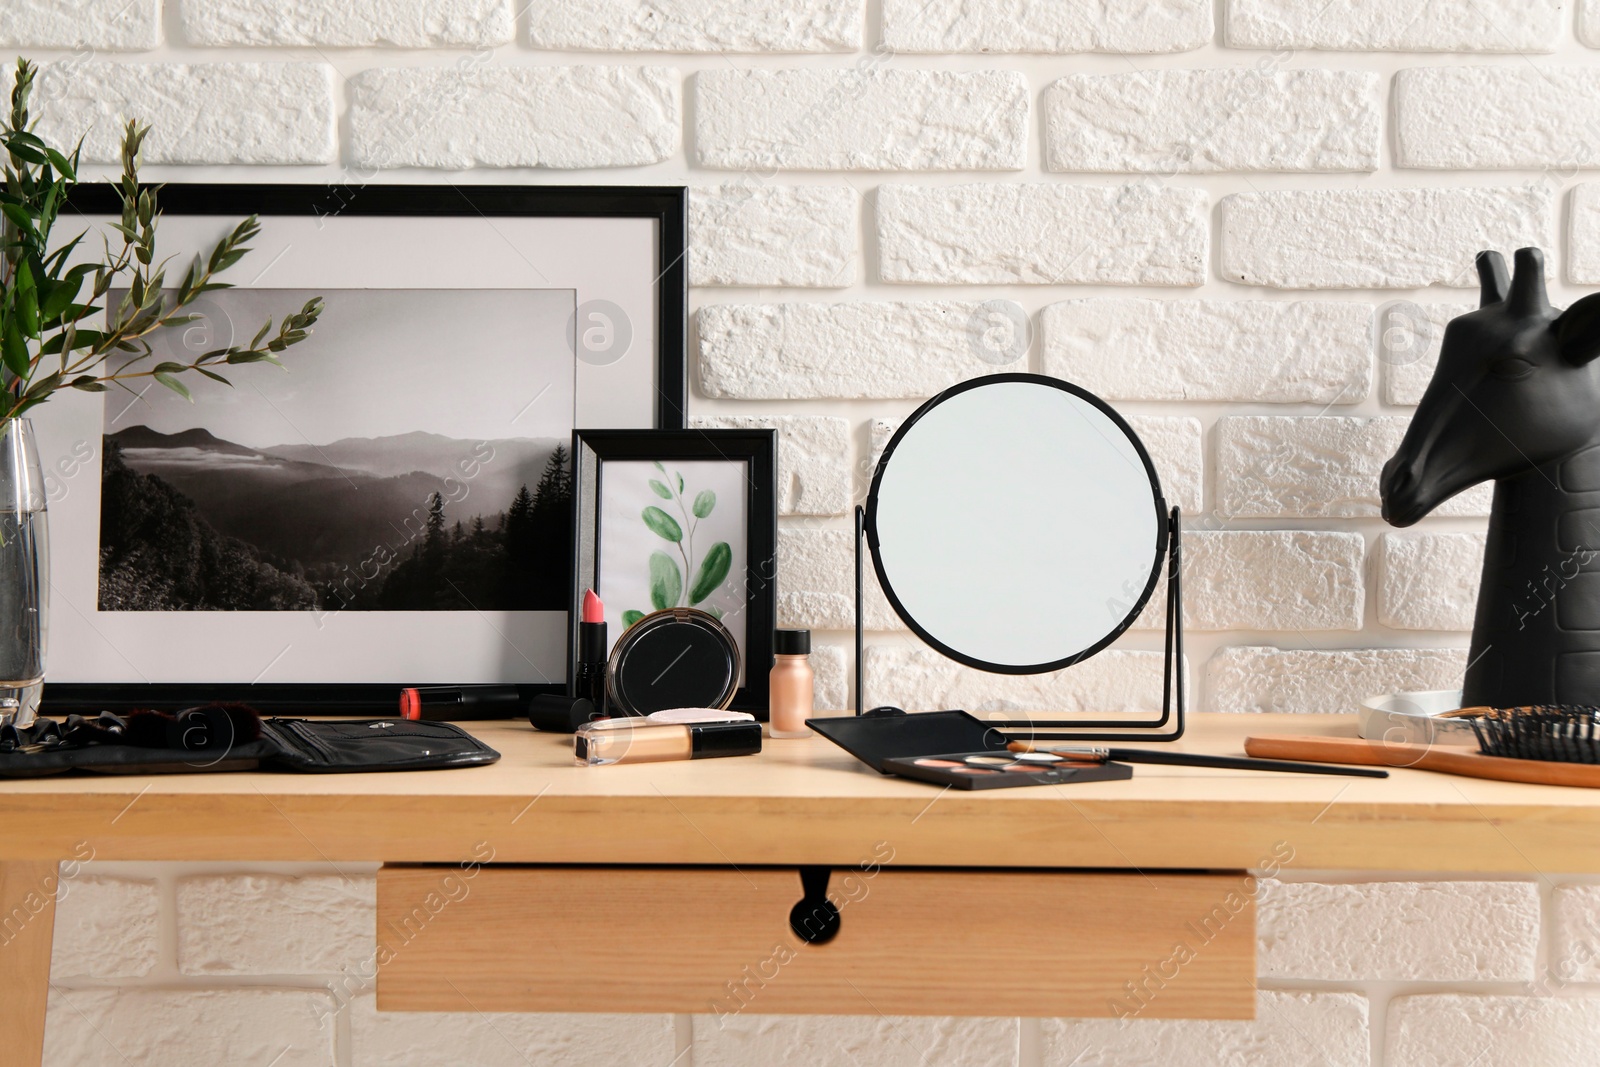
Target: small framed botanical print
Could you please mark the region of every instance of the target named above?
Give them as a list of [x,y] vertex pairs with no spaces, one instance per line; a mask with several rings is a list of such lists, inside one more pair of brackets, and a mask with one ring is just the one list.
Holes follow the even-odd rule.
[[[602,599],[612,645],[632,624],[653,611],[684,607],[700,609],[722,620],[739,646],[744,673],[732,706],[765,715],[776,611],[776,434],[770,430],[578,430],[573,433],[574,551],[574,598],[569,618],[580,618],[577,601],[591,587]],[[576,620],[569,638],[569,678],[577,645]]]

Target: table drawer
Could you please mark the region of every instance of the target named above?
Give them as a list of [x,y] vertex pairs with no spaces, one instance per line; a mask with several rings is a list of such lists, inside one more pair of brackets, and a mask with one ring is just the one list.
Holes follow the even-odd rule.
[[[1149,874],[1081,871],[809,868],[810,898],[796,868],[527,866],[450,867],[384,866],[378,877],[378,1008],[405,1011],[582,1011],[807,1013],[1252,1018],[1254,1013],[1255,923],[1252,883],[1243,872]],[[823,879],[837,922],[835,935],[821,944],[803,940],[790,920],[815,937],[829,927],[829,908],[816,893]]]

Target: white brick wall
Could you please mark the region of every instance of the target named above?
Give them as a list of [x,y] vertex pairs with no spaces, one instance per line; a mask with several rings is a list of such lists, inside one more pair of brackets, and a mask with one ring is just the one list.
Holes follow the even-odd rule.
[[647,0],[565,0],[560,3],[525,4],[529,20],[528,43],[536,48],[605,51],[799,53],[853,51],[862,45],[860,11],[848,0],[670,0],[664,3]]
[[1230,0],[1225,31],[1227,43],[1236,48],[1293,48],[1338,49],[1354,51],[1552,52],[1561,29],[1562,5],[1559,0],[1388,0],[1380,5],[1359,0],[1335,0],[1310,6],[1295,0]]
[[1485,536],[1473,533],[1428,533],[1384,533],[1378,541],[1378,620],[1385,626],[1411,630],[1471,630],[1485,547]]
[[407,48],[491,46],[508,43],[513,37],[513,14],[510,0],[367,0],[360,4],[309,4],[286,0],[168,0],[176,8],[184,42],[196,45],[371,47],[384,46]]
[[1055,171],[1193,173],[1244,171],[1372,171],[1378,166],[1380,129],[1379,78],[1372,73],[1322,70],[1261,72],[1249,67],[1223,70],[1161,71],[1111,75],[1073,75],[1057,80],[1043,93],[1048,167]]
[[695,77],[695,156],[701,166],[725,169],[758,168],[828,170],[1017,170],[1026,159],[1028,87],[1021,75],[1010,71],[955,72],[890,69],[832,71],[808,69],[780,70],[704,70]]
[[1207,699],[1204,710],[1219,712],[1317,713],[1356,714],[1361,701],[1369,696],[1392,692],[1458,688],[1466,663],[1465,648],[1388,648],[1323,650],[1236,646],[1219,649],[1207,664]]
[[58,893],[51,967],[52,975],[99,979],[132,978],[147,976],[156,967],[160,950],[159,937],[160,901],[158,884],[153,880],[83,875],[63,882],[63,889]]
[[[363,929],[362,919],[375,907],[376,883],[371,877],[321,876],[298,877],[217,875],[185,879],[177,885],[178,967],[183,974],[256,974],[336,973],[354,968],[375,954],[373,931]],[[261,936],[262,927],[271,931],[271,937]]]
[[1431,285],[1476,286],[1474,256],[1485,248],[1509,249],[1530,244],[1553,248],[1552,197],[1544,187],[1355,189],[1300,190],[1234,194],[1221,200],[1221,277],[1246,284],[1288,289],[1360,288],[1413,288]]
[[1155,7],[1132,0],[1097,0],[1085,3],[1031,3],[1026,0],[987,0],[978,4],[956,0],[883,0],[883,46],[894,52],[1070,53],[1081,52],[1144,53],[1176,52],[1197,48],[1210,38],[1212,31],[1211,5],[1202,0],[1176,0]]
[[791,286],[840,288],[857,281],[859,196],[851,188],[771,186],[752,180],[694,188],[690,200],[690,281],[696,286]]
[[143,158],[150,163],[221,164],[317,164],[337,161],[332,68],[322,64],[258,62],[178,64],[145,64],[66,60],[44,66],[37,82],[34,108],[40,136],[68,147],[83,135],[82,159],[104,163],[118,162],[123,126],[132,117],[152,128],[143,145]]
[[104,51],[140,51],[157,48],[162,40],[160,0],[40,0],[30,4],[8,4],[0,22],[0,48],[90,49]]
[[875,1067],[921,1067],[934,1063],[981,1067],[1009,1067],[1014,1064],[1018,1025],[1017,1019],[894,1017],[865,1014],[849,1016],[766,1016],[742,1015],[693,1017],[693,1062],[696,1067],[744,1067],[760,1063],[764,1067],[808,1067],[831,1063],[870,1063]]
[[1600,1044],[1600,998],[1573,999],[1546,997],[1442,994],[1399,997],[1390,1007],[1386,1039],[1388,1067],[1436,1067],[1473,1062],[1511,1067],[1579,1067],[1593,1062],[1595,1048]]
[[[1489,490],[1467,492],[1411,531],[1391,532],[1376,515],[1376,476],[1428,381],[1446,321],[1472,306],[1477,251],[1543,245],[1558,306],[1600,285],[1600,0],[1162,0],[567,0],[528,7],[503,0],[8,0],[0,5],[0,45],[42,60],[41,130],[111,162],[125,116],[154,122],[146,156],[154,180],[634,184],[691,186],[690,414],[698,424],[777,426],[780,438],[784,621],[816,628],[818,708],[842,709],[851,686],[849,506],[862,498],[887,431],[935,391],[977,375],[1019,369],[1064,375],[1110,397],[1143,436],[1189,531],[1188,649],[1194,707],[1228,711],[1346,712],[1374,692],[1459,685]],[[1543,961],[1575,963],[1553,1011],[1515,982],[1458,979],[1434,956],[1405,989],[1374,979],[1268,978],[1258,1021],[1234,1024],[895,1021],[886,1038],[873,1021],[749,1022],[716,1041],[689,1020],[502,1019],[509,1045],[481,1018],[386,1018],[329,990],[332,967],[366,938],[361,901],[298,914],[280,890],[286,879],[335,877],[332,870],[145,867],[87,877],[60,909],[54,1018],[52,1063],[116,1062],[81,1021],[162,1062],[220,1062],[199,1019],[295,1045],[280,1063],[479,1062],[581,1062],[589,1045],[610,1062],[763,1058],[770,1048],[851,1049],[862,1063],[949,1047],[952,1060],[987,1063],[972,1041],[990,1025],[1015,1035],[1010,1064],[1063,1067],[1092,1043],[1096,1062],[1351,1063],[1394,1064],[1591,1063],[1600,967],[1593,878],[1544,889]],[[873,589],[871,698],[891,703],[995,709],[1154,707],[1159,698],[1157,603],[1115,650],[1057,678],[997,678],[953,667],[922,651]],[[210,878],[209,915],[246,911],[287,923],[279,944],[234,943],[183,919]],[[1026,327],[1008,364],[982,343],[999,307]],[[1463,910],[1487,913],[1495,890],[1460,889]]]
[[1312,301],[1235,301],[1183,299],[1095,298],[1049,304],[1041,314],[1043,372],[1067,378],[1111,400],[1216,401],[1335,404],[1357,403],[1368,396],[1372,374],[1372,307],[1363,303]]
[[1091,187],[1062,184],[979,184],[953,187],[881,186],[877,194],[876,223],[883,281],[904,283],[1198,285],[1204,281],[1207,246],[1204,192],[1134,184],[1118,187]]
[[1540,934],[1540,904],[1537,886],[1531,882],[1408,882],[1345,884],[1283,882],[1262,884],[1258,908],[1258,972],[1263,978],[1360,981],[1533,982]]
[[361,168],[421,167],[451,169],[474,166],[575,168],[635,166],[663,161],[677,149],[680,136],[680,104],[677,72],[666,67],[586,67],[560,68],[489,68],[467,71],[408,68],[371,68],[350,80],[351,154]]
[[697,316],[700,351],[699,386],[705,396],[753,400],[795,398],[923,398],[967,378],[1008,369],[984,360],[978,338],[982,328],[977,301],[939,301],[916,303],[875,303],[747,305],[718,304],[702,306]]
[[1600,158],[1600,69],[1542,66],[1520,69],[1486,66],[1414,68],[1397,73],[1394,84],[1397,164],[1407,167],[1446,169],[1492,169],[1596,166]]

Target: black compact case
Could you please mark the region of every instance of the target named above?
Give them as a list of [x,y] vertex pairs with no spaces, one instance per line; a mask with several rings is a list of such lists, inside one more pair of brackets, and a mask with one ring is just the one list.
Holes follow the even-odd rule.
[[612,650],[607,672],[607,694],[612,714],[641,715],[676,708],[726,709],[738,690],[741,670],[739,648],[731,633],[712,614],[693,608],[672,608],[648,614],[628,628]]
[[1133,769],[1125,764],[1074,763],[1065,760],[1031,763],[1038,756],[1010,753],[1006,747],[1011,738],[966,712],[955,710],[924,713],[872,714],[856,717],[812,718],[806,725],[880,772],[962,789],[987,789],[1131,779]]

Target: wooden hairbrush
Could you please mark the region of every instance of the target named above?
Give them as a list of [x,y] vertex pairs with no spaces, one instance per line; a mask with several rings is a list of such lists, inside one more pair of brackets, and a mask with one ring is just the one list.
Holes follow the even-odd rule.
[[1371,739],[1306,736],[1254,736],[1245,738],[1245,752],[1255,757],[1421,769],[1505,781],[1600,788],[1600,709],[1562,705],[1498,709],[1465,709],[1477,714],[1462,715],[1478,737],[1480,751],[1457,745],[1422,745]]

